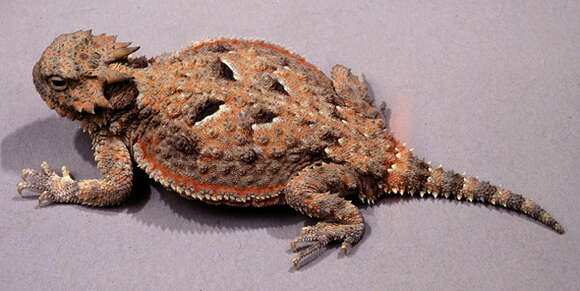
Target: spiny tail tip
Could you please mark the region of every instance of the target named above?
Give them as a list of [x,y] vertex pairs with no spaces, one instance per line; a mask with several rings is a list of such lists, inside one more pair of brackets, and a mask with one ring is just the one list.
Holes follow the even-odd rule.
[[565,232],[565,231],[562,226],[558,223],[556,223],[553,227],[553,228],[556,232],[560,234],[564,234]]

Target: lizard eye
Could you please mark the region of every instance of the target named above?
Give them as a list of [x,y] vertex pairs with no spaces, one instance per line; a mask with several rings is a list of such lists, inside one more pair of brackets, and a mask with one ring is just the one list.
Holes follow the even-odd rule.
[[52,88],[56,91],[62,91],[66,89],[67,87],[67,83],[65,79],[59,76],[51,76],[49,79],[49,83]]

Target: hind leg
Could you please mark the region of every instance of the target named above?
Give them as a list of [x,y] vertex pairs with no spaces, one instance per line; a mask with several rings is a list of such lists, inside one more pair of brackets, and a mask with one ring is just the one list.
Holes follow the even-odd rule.
[[354,101],[359,100],[363,100],[369,103],[373,102],[372,101],[368,93],[368,87],[363,75],[354,76],[348,68],[344,66],[340,65],[335,65],[331,70],[331,76],[334,88],[339,95],[348,100]]
[[[380,116],[380,112],[373,104],[373,99],[369,96],[367,84],[362,74],[357,76],[353,75],[349,69],[341,65],[335,65],[331,71],[332,82],[336,93],[343,99],[347,106],[364,115],[369,118],[376,118]],[[381,104],[381,111],[386,111],[386,104]]]
[[[363,218],[357,207],[342,197],[348,194],[355,193],[360,190],[360,184],[354,172],[343,166],[324,163],[319,163],[304,169],[290,181],[287,187],[286,201],[289,206],[306,215],[324,220],[313,226],[304,227],[298,236],[291,241],[291,249],[298,254],[293,260],[294,267],[298,268],[302,259],[322,249],[329,243],[333,241],[342,241],[342,250],[345,254],[349,246],[359,242],[364,232],[364,223]],[[296,244],[304,242],[311,243],[298,251]]]

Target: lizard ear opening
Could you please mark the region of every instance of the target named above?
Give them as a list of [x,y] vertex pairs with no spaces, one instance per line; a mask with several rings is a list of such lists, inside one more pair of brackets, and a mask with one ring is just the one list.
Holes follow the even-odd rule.
[[130,105],[134,103],[139,93],[135,82],[130,79],[123,81],[105,84],[103,89],[103,93],[104,97],[108,102],[106,108],[116,110],[125,108]]

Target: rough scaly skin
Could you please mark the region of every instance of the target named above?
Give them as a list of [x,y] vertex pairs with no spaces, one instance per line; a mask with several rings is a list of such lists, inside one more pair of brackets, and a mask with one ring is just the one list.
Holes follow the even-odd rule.
[[[26,169],[21,173],[24,181],[18,184],[18,192],[27,189],[42,193],[38,200],[94,206],[116,205],[124,201],[132,189],[133,162],[155,180],[185,197],[210,203],[237,206],[264,206],[285,204],[302,213],[323,220],[316,225],[305,227],[290,245],[297,254],[292,263],[298,268],[302,259],[318,251],[334,240],[341,242],[343,251],[360,240],[364,232],[364,220],[357,207],[344,198],[354,196],[366,203],[373,203],[384,194],[429,195],[501,206],[526,214],[563,234],[563,228],[547,212],[530,200],[503,188],[430,165],[417,158],[387,131],[382,116],[373,104],[362,76],[356,77],[345,67],[338,65],[333,68],[330,79],[302,58],[280,47],[260,41],[225,39],[201,42],[181,51],[148,59],[127,57],[137,49],[103,34],[95,37],[89,30],[60,35],[46,50],[32,72],[38,92],[48,105],[61,115],[80,122],[82,128],[92,136],[96,159],[104,179],[74,181],[64,166],[62,178],[44,161],[40,171]],[[310,243],[299,249],[297,243]]]

